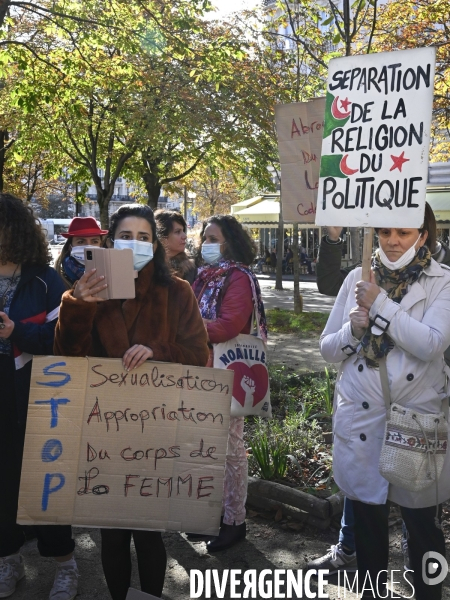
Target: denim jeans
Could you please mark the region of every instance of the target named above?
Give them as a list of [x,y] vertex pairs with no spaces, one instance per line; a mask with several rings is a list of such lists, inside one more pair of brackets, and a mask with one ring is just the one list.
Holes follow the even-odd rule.
[[345,548],[353,553],[355,550],[354,525],[354,519],[353,504],[351,499],[345,498],[344,501],[344,506],[343,513],[341,521],[341,527],[339,535],[339,541]]

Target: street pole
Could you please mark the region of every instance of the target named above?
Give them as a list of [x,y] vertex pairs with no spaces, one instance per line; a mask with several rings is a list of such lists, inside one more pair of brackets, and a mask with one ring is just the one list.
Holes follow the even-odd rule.
[[188,186],[184,185],[184,219],[187,223],[187,187]]
[[78,218],[79,214],[79,210],[78,193],[78,184],[76,181],[75,186],[75,203],[76,215]]

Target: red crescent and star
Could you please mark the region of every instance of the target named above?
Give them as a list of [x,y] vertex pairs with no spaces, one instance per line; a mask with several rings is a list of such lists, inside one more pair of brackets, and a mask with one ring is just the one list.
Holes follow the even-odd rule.
[[402,167],[404,163],[409,161],[411,159],[404,158],[404,150],[399,156],[395,156],[391,155],[391,159],[393,160],[393,164],[390,169],[390,171],[392,171],[397,168],[401,173],[402,171]]
[[341,108],[343,108],[345,112],[348,112],[348,107],[350,103],[351,105],[351,101],[347,100],[349,99],[347,98],[344,100],[340,100]]

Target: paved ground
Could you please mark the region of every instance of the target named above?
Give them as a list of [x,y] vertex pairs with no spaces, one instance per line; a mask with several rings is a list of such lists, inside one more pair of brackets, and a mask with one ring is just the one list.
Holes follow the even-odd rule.
[[[264,302],[266,308],[276,308],[293,309],[293,282],[292,277],[283,281],[283,290],[279,291],[275,290],[275,279],[264,275],[258,275],[258,279],[260,284]],[[300,281],[300,292],[303,298],[303,307],[305,311],[309,311],[330,312],[334,303],[334,298],[325,296],[318,292],[314,277],[304,276],[304,281]]]
[[[311,371],[316,372],[323,371],[326,364],[319,352],[318,336],[308,335],[300,337],[296,334],[278,334],[269,332],[268,344],[269,348],[269,359],[271,363],[283,365],[297,372],[306,372]],[[261,274],[258,278],[260,283],[264,304],[267,309],[276,308],[293,309],[293,281],[291,276],[288,281],[283,281],[283,291],[275,290],[275,279]],[[305,311],[316,311],[329,313],[334,303],[334,298],[324,296],[318,292],[314,277],[304,276],[300,284],[300,291],[303,298],[303,307]]]
[[[222,574],[228,569],[255,569],[260,572],[266,569],[272,572],[278,569],[302,569],[307,561],[322,554],[333,543],[337,541],[338,525],[325,531],[320,531],[299,525],[297,529],[289,529],[289,521],[283,518],[276,522],[273,515],[261,515],[251,511],[247,519],[248,531],[247,539],[230,550],[211,556],[207,554],[205,542],[191,543],[183,535],[176,533],[164,533],[168,556],[168,564],[163,599],[168,600],[186,600],[190,598],[189,576],[190,570],[216,569]],[[74,533],[77,545],[76,554],[80,572],[79,600],[111,600],[103,576],[100,558],[100,536],[98,530],[75,528]],[[317,371],[321,370],[325,364],[318,351],[317,338],[300,339],[294,335],[286,336],[278,334],[270,337],[271,360],[296,369]],[[22,550],[26,560],[26,578],[21,582],[13,598],[19,600],[47,600],[54,573],[52,559],[40,559],[34,541],[29,541]],[[292,307],[292,282],[285,282],[286,291],[279,292],[273,291],[274,281],[261,277],[264,300],[267,306]],[[334,301],[318,294],[315,284],[309,280],[301,285],[306,310],[322,310],[328,313]],[[397,580],[401,578],[402,558],[400,544],[400,525],[395,519],[391,532],[391,569],[398,569]],[[356,599],[357,595],[343,589],[343,579],[333,575],[324,591],[333,600],[340,598]],[[397,588],[404,594],[392,596],[396,598],[410,597],[411,591],[408,586]],[[138,588],[136,559],[133,552],[133,585]],[[205,597],[231,599],[231,594],[228,586],[223,595],[212,594]],[[257,594],[252,598],[276,598],[274,594]],[[448,583],[443,596],[443,600],[450,600]],[[313,579],[311,592],[317,592],[316,584]],[[288,598],[314,597],[300,594]]]

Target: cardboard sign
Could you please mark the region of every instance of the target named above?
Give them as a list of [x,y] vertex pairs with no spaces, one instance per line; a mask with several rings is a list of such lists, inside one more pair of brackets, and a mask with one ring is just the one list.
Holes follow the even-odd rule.
[[434,82],[435,48],[419,48],[410,50],[348,57],[330,60],[329,69],[316,221],[317,225],[387,227],[419,227],[423,224],[429,152],[430,130]]
[[19,501],[18,522],[22,524],[66,524],[122,528],[188,531],[217,534],[220,522],[225,458],[227,444],[233,373],[225,370],[193,367],[169,363],[148,362],[129,373],[124,370],[120,359],[54,357],[34,357]]
[[276,124],[281,168],[282,190],[281,196],[284,222],[314,223],[315,218],[322,138],[324,124],[325,98],[317,98],[308,102],[279,105],[275,107]]

